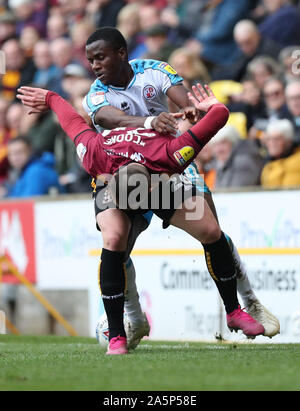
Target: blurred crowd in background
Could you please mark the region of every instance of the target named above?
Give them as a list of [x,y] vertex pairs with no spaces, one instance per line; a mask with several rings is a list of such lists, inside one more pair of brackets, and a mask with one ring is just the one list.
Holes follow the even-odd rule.
[[50,0],[0,0],[0,45],[6,61],[6,72],[0,75],[0,198],[21,197],[52,193],[69,193],[90,192],[90,178],[80,165],[72,142],[65,136],[52,112],[28,115],[27,110],[16,98],[16,90],[23,85],[31,85],[56,91],[65,98],[91,123],[82,107],[82,101],[95,78],[85,55],[85,41],[95,29],[104,26],[118,27],[128,43],[129,59],[148,58],[169,62],[182,77],[187,88],[198,82],[210,84],[216,95],[231,111],[229,122],[204,149],[197,158],[197,166],[211,189],[229,187],[238,188],[247,186],[278,187],[300,186],[300,1],[274,0]]

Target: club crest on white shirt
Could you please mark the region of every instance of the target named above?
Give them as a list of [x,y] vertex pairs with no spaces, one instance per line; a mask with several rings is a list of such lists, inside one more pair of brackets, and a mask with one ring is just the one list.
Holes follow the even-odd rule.
[[154,86],[150,85],[146,85],[143,90],[143,95],[146,100],[151,100],[155,98],[157,94],[157,92]]

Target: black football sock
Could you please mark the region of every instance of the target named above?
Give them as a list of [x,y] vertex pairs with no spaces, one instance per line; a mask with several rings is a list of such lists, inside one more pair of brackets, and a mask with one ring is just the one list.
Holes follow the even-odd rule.
[[125,251],[111,251],[103,248],[102,251],[99,272],[99,283],[104,306],[107,316],[109,331],[109,340],[119,335],[126,337],[124,326],[123,318],[126,282]]
[[239,304],[237,294],[237,286],[235,268],[233,257],[229,246],[224,234],[222,232],[220,239],[214,243],[208,244],[202,244],[204,248],[206,262],[209,273],[215,282],[225,306],[226,313],[229,313],[238,308]]

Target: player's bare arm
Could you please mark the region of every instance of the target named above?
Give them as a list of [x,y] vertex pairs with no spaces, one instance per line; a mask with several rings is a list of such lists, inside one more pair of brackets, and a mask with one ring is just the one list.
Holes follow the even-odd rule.
[[[135,116],[127,115],[121,110],[115,107],[111,106],[104,106],[98,110],[96,114],[94,119],[95,123],[106,129],[111,129],[119,127],[145,127],[145,122],[148,117]],[[163,134],[174,133],[177,129],[177,123],[173,116],[168,113],[164,112],[150,120],[148,126],[146,122],[146,128],[152,128],[159,132]]]
[[[128,115],[118,108],[111,106],[104,106],[97,111],[94,119],[95,123],[106,129],[111,129],[119,127],[145,127],[145,122],[148,117],[134,116]],[[199,110],[194,107],[191,107],[190,101],[188,97],[188,90],[182,85],[171,86],[167,91],[167,96],[178,108],[183,109],[183,113],[187,118],[196,122],[201,118],[201,114]],[[162,134],[174,134],[177,130],[177,122],[173,115],[166,112],[162,112],[158,116],[154,116],[151,120],[146,123],[146,128],[152,128]]]

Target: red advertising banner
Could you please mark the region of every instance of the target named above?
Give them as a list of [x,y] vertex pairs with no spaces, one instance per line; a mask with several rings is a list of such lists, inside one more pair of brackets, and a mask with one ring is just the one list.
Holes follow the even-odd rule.
[[[21,274],[26,276],[25,277],[34,284],[36,280],[35,243],[34,214],[34,202],[30,201],[21,201],[19,202],[6,202],[0,203],[0,255],[7,255],[11,260]],[[18,281],[12,275],[4,273],[2,280],[4,282],[17,283]]]

